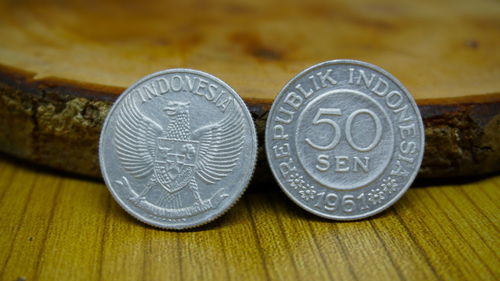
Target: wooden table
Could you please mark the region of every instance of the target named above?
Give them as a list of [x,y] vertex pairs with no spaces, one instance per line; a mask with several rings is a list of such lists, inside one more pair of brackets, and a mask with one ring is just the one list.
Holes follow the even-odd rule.
[[159,230],[140,223],[125,213],[112,199],[103,183],[69,176],[63,176],[2,157],[0,161],[0,280],[438,280],[498,280],[500,273],[499,248],[499,223],[500,175],[462,184],[413,187],[397,204],[378,216],[358,222],[336,222],[324,220],[305,213],[286,198],[275,184],[270,183],[266,186],[252,186],[238,203],[225,215],[211,224],[189,231],[176,232]]
[[[262,139],[268,109],[282,86],[298,72],[316,63],[337,58],[360,59],[380,66],[397,76],[417,99],[426,127],[426,153],[420,177],[444,177],[500,171],[500,6],[498,1],[485,0],[427,1],[376,0],[368,1],[289,1],[247,0],[119,1],[113,0],[47,1],[0,1],[0,151],[40,164],[95,177],[99,176],[97,143],[102,123],[112,103],[123,90],[144,75],[166,68],[187,67],[206,71],[226,81],[246,100],[254,116],[259,134]],[[264,158],[260,158],[256,175],[260,179],[228,213],[213,223],[191,231],[164,231],[149,227],[131,218],[113,201],[103,183],[36,168],[0,155],[0,280],[320,280],[324,279],[341,280],[494,280],[500,278],[499,223],[500,175],[466,183],[412,188],[402,200],[379,216],[358,222],[331,222],[307,214],[287,199],[272,180]]]

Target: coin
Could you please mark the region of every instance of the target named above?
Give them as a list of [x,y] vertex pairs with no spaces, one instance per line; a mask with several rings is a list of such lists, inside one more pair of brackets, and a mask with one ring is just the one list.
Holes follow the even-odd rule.
[[413,98],[406,88],[393,76],[379,67],[364,62],[352,60],[332,60],[315,65],[298,74],[284,87],[274,101],[267,120],[265,143],[268,161],[275,178],[285,193],[298,205],[308,211],[322,217],[339,220],[351,220],[364,218],[379,213],[393,204],[405,193],[417,174],[422,160],[424,149],[424,128],[419,111]]
[[256,158],[256,133],[252,118],[244,103],[234,90],[221,80],[211,75],[200,71],[188,69],[172,69],[155,73],[143,78],[124,91],[110,110],[102,129],[99,147],[99,157],[102,174],[109,190],[118,204],[131,215],[141,221],[157,227],[171,229],[182,229],[198,226],[213,220],[229,209],[242,195],[252,175]]

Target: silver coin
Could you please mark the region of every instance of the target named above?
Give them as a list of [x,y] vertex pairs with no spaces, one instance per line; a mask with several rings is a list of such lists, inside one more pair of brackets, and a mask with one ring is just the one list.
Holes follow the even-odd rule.
[[213,220],[229,209],[242,195],[252,175],[256,157],[256,133],[251,115],[242,100],[231,87],[219,79],[204,72],[188,69],[173,69],[155,73],[141,79],[125,91],[111,108],[103,127],[100,138],[99,153],[101,170],[107,186],[114,198],[122,208],[134,217],[148,224],[162,228],[181,229],[197,226]]
[[363,62],[352,60],[334,60],[321,63],[306,69],[291,80],[281,91],[274,101],[267,120],[265,143],[267,156],[272,171],[282,189],[293,201],[306,210],[322,217],[340,220],[351,220],[364,218],[379,213],[393,204],[404,194],[413,181],[420,167],[424,150],[424,127],[419,111],[413,98],[406,88],[393,76],[379,67]]

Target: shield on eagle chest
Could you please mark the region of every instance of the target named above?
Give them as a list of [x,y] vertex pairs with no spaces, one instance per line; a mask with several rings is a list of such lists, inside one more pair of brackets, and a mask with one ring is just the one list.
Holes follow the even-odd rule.
[[194,175],[196,159],[199,146],[199,141],[183,140],[168,138],[158,138],[155,156],[154,171],[156,178],[163,188],[170,192],[174,192],[181,189],[186,186]]

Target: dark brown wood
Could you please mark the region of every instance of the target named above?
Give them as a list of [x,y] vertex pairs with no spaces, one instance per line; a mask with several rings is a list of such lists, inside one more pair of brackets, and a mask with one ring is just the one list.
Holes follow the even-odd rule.
[[[32,74],[5,67],[0,67],[0,132],[0,147],[2,151],[30,161],[63,170],[93,177],[100,177],[98,158],[98,140],[101,127],[107,113],[114,100],[125,89],[80,83],[58,79],[50,79],[34,80]],[[419,177],[451,177],[491,173],[500,171],[500,93],[476,97],[449,98],[418,101],[426,129],[426,141],[425,154]],[[258,182],[272,180],[265,158],[263,144],[265,124],[271,101],[247,99],[247,104],[254,118],[259,138],[259,155],[256,173]]]

